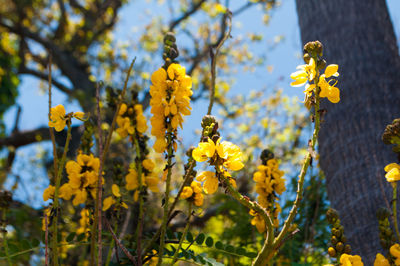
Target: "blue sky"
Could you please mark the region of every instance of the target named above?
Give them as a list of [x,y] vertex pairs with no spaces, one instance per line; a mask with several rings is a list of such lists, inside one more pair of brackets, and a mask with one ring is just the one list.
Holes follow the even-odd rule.
[[[295,95],[302,99],[302,90],[289,87],[289,74],[294,71],[296,66],[301,63],[300,54],[302,46],[298,26],[294,0],[284,0],[280,6],[273,11],[269,26],[265,27],[262,22],[263,10],[254,7],[234,18],[232,33],[233,38],[238,38],[246,33],[246,29],[259,30],[264,34],[265,40],[253,49],[263,49],[262,53],[267,53],[267,64],[275,66],[271,74],[263,67],[259,68],[253,73],[247,73],[238,76],[237,80],[230,93],[235,94],[246,94],[251,90],[258,90],[266,87],[282,87],[286,94]],[[18,187],[15,197],[21,200],[33,202],[38,207],[43,204],[41,197],[41,193],[37,193],[37,189],[42,190],[48,183],[46,174],[43,170],[31,164],[31,160],[35,158],[38,153],[51,147],[47,144],[31,145],[18,150],[18,159],[14,164],[12,172],[19,174],[21,179],[29,179],[29,188]],[[20,123],[20,130],[27,130],[46,125],[48,108],[47,103],[48,99],[46,93],[39,89],[39,83],[35,78],[24,77],[21,84],[20,95],[17,100],[18,104],[23,107]],[[122,11],[115,35],[116,39],[128,39],[134,37],[134,29],[146,25],[152,17],[151,14],[161,14],[162,8],[146,2],[131,1]],[[186,125],[187,131],[193,132],[200,123],[201,118],[204,114],[204,101],[195,103],[193,114],[187,121]],[[400,35],[400,1],[396,0],[387,1],[397,37]],[[67,105],[67,111],[77,111],[79,107],[75,102],[69,103],[66,96],[53,89],[53,103]],[[15,118],[16,108],[11,108],[5,115],[5,121],[8,128],[12,128]],[[273,49],[266,50],[277,36],[284,36],[283,41]],[[238,6],[240,6],[247,1],[230,1]],[[11,187],[13,180],[6,185]],[[131,14],[142,14],[137,16]]]

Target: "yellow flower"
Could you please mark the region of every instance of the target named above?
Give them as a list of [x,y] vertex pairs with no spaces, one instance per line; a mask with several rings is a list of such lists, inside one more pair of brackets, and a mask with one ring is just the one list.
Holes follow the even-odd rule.
[[78,235],[84,233],[88,233],[86,232],[90,231],[90,225],[89,210],[84,208],[85,209],[82,209],[80,213],[81,217],[79,221],[79,227],[76,232]]
[[259,233],[261,233],[265,232],[266,228],[266,225],[264,220],[256,211],[252,210],[249,211],[250,215],[254,216],[252,220],[251,219],[251,224],[256,227]]
[[133,106],[127,106],[124,102],[120,108],[116,121],[119,128],[115,131],[121,136],[119,137],[124,138],[135,133],[136,131],[140,133],[145,133],[147,129],[146,119],[143,113],[143,109],[141,104],[136,104]]
[[75,193],[76,189],[73,189],[70,185],[69,183],[66,183],[62,185],[59,190],[60,192],[60,198],[67,200],[70,200],[73,194]]
[[387,172],[385,176],[388,182],[396,182],[400,180],[400,165],[396,163],[392,163],[385,166],[384,170]]
[[200,142],[198,146],[198,147],[195,148],[192,153],[193,159],[199,162],[201,162],[205,161],[214,156],[214,155],[216,148],[216,147],[213,141],[209,138],[208,138],[207,142]]
[[331,86],[329,82],[333,81],[334,80],[330,80],[328,83],[326,80],[326,75],[324,74],[322,74],[319,79],[318,85],[321,89],[320,96],[322,98],[326,98],[333,103],[336,103],[340,101],[340,92],[338,88],[336,87],[335,86],[337,82]]
[[356,255],[353,256],[348,254],[342,254],[340,258],[340,264],[343,266],[362,266],[364,265],[360,256]]
[[242,162],[242,154],[239,147],[230,142],[226,141],[220,142],[221,138],[219,138],[215,144],[209,137],[207,142],[200,142],[197,148],[194,149],[192,153],[193,159],[199,162],[205,161],[217,154],[219,158],[223,159],[223,166],[231,170],[236,171],[241,169],[245,166]]
[[152,171],[154,169],[155,165],[153,161],[149,159],[146,159],[142,161],[142,164],[145,169],[149,171]]
[[180,196],[180,198],[185,199],[191,198],[196,206],[202,206],[204,199],[204,197],[202,193],[202,189],[200,183],[194,181],[193,180],[190,186],[186,186],[184,187]]
[[203,188],[206,194],[211,194],[215,193],[218,188],[218,183],[219,185],[218,179],[215,175],[215,173],[210,171],[204,171],[198,175],[196,179],[201,182],[203,182],[204,180]]
[[105,211],[109,209],[115,202],[115,201],[112,196],[110,196],[106,198],[103,201],[103,206],[102,210]]
[[396,243],[397,244],[392,245],[390,248],[390,253],[395,259],[395,265],[400,265],[400,245]]
[[112,187],[112,194],[116,197],[121,197],[120,190],[118,186],[119,185],[113,184]]
[[374,262],[374,266],[390,266],[390,264],[388,260],[380,253],[379,252],[376,256],[376,258]]
[[299,70],[291,74],[290,77],[295,80],[295,81],[290,84],[291,86],[296,87],[303,86],[307,81],[311,81],[315,78],[316,72],[316,66],[315,61],[312,57],[307,65],[300,65],[296,68],[301,70]]
[[56,106],[51,108],[50,115],[50,121],[48,122],[48,126],[50,127],[54,127],[57,132],[61,131],[65,128],[66,124],[66,120],[65,116],[66,112],[64,106],[62,105],[58,105]]
[[87,198],[87,193],[86,189],[82,188],[83,189],[77,189],[75,193],[75,196],[72,202],[74,206],[85,203],[85,202]]
[[43,195],[43,200],[46,201],[54,197],[55,189],[55,187],[51,185],[49,185],[49,187],[44,190]]
[[186,75],[185,68],[175,63],[169,65],[168,69],[161,68],[154,72],[151,77],[150,95],[151,95],[150,105],[153,116],[150,120],[152,125],[151,134],[156,137],[156,141],[153,147],[158,152],[164,152],[167,146],[166,144],[165,137],[167,126],[166,122],[170,124],[173,130],[177,130],[179,125],[182,129],[183,116],[190,115],[191,111],[190,102],[192,82],[190,77]]
[[193,191],[191,187],[187,186],[185,186],[182,191],[180,197],[181,199],[185,199],[189,198],[193,195]]

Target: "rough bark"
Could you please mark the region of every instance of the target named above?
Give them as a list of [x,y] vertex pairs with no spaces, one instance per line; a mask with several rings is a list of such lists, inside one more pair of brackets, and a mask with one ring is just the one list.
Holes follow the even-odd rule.
[[400,59],[396,39],[390,19],[385,0],[342,0],[330,1],[310,0],[304,1],[296,0],[302,43],[319,39],[324,45],[324,54],[328,63],[338,63],[340,75],[338,85],[341,91],[341,101],[337,104],[325,103],[325,107],[328,111],[322,126],[319,140],[320,164],[326,175],[328,194],[332,207],[339,211],[341,220],[353,249],[353,253],[360,254],[367,265],[372,265],[376,254],[380,249],[377,220],[375,215],[377,208],[388,205],[384,198],[391,199],[391,189],[384,178],[384,165],[396,161],[396,156],[391,152],[391,148],[383,144],[381,136],[386,125],[400,115]]

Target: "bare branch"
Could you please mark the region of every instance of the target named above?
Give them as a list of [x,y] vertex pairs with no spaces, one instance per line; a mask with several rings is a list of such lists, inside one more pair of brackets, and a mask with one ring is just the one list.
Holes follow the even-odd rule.
[[190,9],[185,12],[178,18],[170,23],[169,31],[173,31],[175,27],[179,25],[180,23],[188,18],[197,11],[206,0],[201,0],[194,4],[193,3]]

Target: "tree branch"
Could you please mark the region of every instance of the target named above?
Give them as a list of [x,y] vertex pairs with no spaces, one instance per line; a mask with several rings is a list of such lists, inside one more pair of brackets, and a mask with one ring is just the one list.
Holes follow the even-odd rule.
[[197,4],[192,4],[191,8],[185,12],[178,18],[170,23],[169,30],[172,31],[173,31],[175,27],[179,25],[180,23],[188,18],[197,11],[206,0],[201,0],[196,3]]

